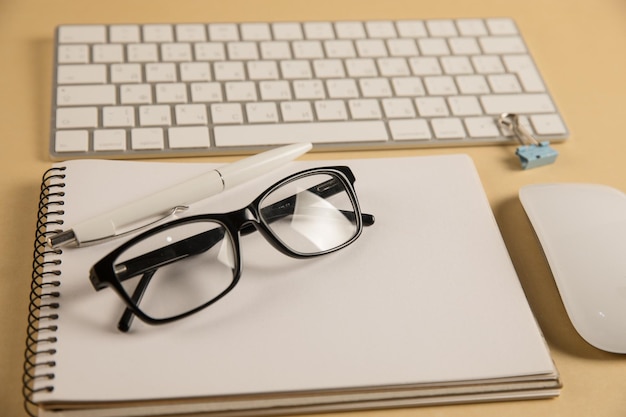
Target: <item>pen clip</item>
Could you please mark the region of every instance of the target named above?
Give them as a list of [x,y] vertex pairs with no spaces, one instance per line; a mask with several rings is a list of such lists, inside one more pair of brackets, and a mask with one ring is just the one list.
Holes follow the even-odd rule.
[[114,234],[116,235],[80,242],[80,247],[85,246],[103,243],[111,240],[116,239],[149,227],[154,225],[168,218],[186,210],[189,209],[189,206],[184,206],[176,206],[167,212],[164,216],[149,222],[149,223],[135,227],[125,231]]

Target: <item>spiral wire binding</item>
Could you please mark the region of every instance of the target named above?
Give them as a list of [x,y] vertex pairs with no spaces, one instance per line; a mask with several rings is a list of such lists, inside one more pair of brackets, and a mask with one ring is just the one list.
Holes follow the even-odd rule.
[[[33,395],[38,392],[53,392],[53,384],[55,363],[54,359],[57,327],[56,322],[58,315],[53,311],[59,307],[58,299],[60,295],[58,288],[61,284],[57,277],[61,274],[59,267],[61,250],[48,248],[47,243],[48,236],[60,232],[55,226],[63,224],[63,220],[49,220],[49,215],[60,216],[64,214],[63,209],[65,167],[54,167],[45,172],[42,179],[34,244],[33,262],[26,344],[23,374],[23,393],[25,410],[31,416],[35,417],[38,412],[38,406],[33,400]],[[39,380],[47,381],[36,388],[34,383]]]

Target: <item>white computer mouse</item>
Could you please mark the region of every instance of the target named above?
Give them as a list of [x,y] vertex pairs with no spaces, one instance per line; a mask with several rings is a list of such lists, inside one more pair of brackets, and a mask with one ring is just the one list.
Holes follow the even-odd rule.
[[519,197],[540,242],[551,269],[566,310],[577,332],[590,344],[605,351],[626,354],[626,193],[604,185],[559,183],[529,185],[520,189]]

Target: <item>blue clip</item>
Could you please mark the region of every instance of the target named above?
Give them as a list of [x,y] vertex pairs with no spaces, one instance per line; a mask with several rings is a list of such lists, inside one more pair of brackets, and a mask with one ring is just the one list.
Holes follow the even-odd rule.
[[554,163],[559,153],[550,147],[548,141],[538,142],[521,123],[518,114],[503,113],[498,120],[499,124],[513,133],[513,134],[523,146],[517,147],[516,154],[520,160],[523,169],[533,168]]
[[516,153],[520,160],[523,169],[533,168],[554,163],[558,155],[558,152],[549,146],[549,142],[544,141],[537,144],[527,145],[521,146],[517,148]]

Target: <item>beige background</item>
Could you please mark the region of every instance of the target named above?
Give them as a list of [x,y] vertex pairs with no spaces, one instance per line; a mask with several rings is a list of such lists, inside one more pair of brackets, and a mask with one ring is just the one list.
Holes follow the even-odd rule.
[[[0,186],[2,203],[0,223],[0,413],[5,416],[22,416],[21,379],[36,213],[41,175],[51,164],[47,153],[53,32],[56,25],[62,23],[171,22],[428,18],[509,16],[515,18],[571,131],[571,140],[555,146],[561,154],[556,165],[528,171],[519,170],[512,147],[488,147],[306,155],[306,159],[440,154],[466,152],[474,159],[499,225],[530,303],[545,334],[565,386],[559,399],[363,412],[371,416],[581,416],[600,415],[605,417],[626,415],[626,356],[604,353],[586,344],[576,333],[567,318],[549,270],[517,197],[518,188],[526,184],[556,181],[578,181],[603,183],[626,191],[626,135],[625,131],[626,69],[626,0],[472,0],[307,0],[114,0],[96,1],[74,0],[0,0]],[[235,157],[220,157],[211,161],[231,161]]]

